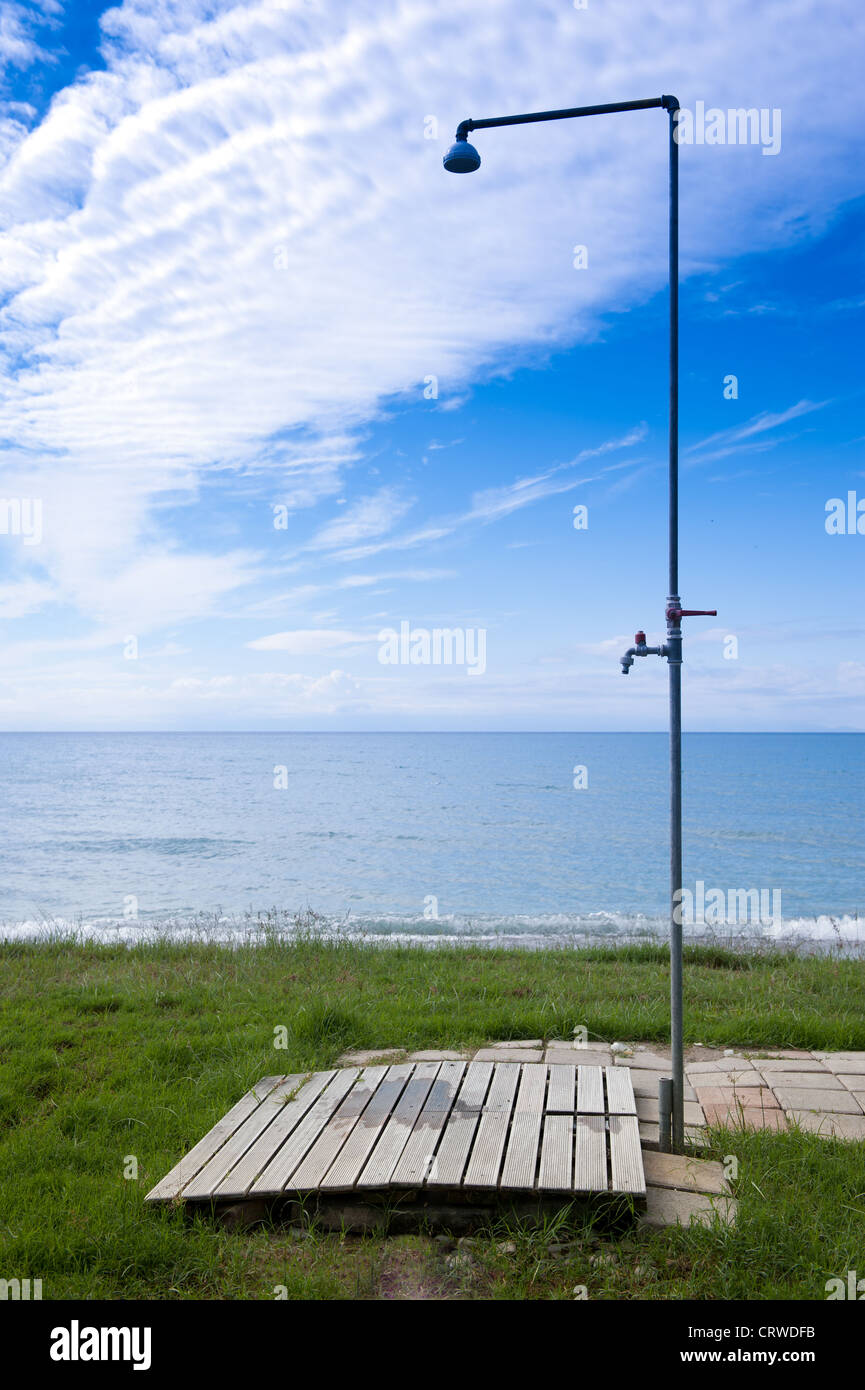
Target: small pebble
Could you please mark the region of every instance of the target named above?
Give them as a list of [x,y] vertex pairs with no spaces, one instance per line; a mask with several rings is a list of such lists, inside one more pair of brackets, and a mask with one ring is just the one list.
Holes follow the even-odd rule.
[[507,1241],[497,1244],[496,1249],[497,1254],[502,1255],[511,1255],[516,1253],[516,1244],[512,1241]]
[[617,1256],[613,1253],[598,1253],[589,1257],[591,1266],[612,1266],[617,1264]]
[[455,1271],[467,1270],[474,1267],[474,1261],[469,1253],[464,1251],[456,1251],[455,1253],[448,1255],[445,1262],[448,1268]]

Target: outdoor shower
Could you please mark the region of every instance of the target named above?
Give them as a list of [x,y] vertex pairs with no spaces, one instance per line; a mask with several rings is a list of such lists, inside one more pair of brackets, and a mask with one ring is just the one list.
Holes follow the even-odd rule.
[[659,98],[548,111],[460,122],[454,144],[443,158],[444,168],[453,173],[470,173],[480,168],[480,154],[467,140],[473,130],[656,108],[664,109],[669,115],[669,456],[668,487],[668,590],[665,609],[667,642],[661,647],[647,647],[644,631],[637,632],[634,645],[620,661],[626,675],[636,656],[659,655],[667,658],[669,677],[670,802],[670,924],[672,1085],[662,1080],[659,1093],[659,1147],[681,1153],[684,1146],[684,1079],[681,892],[682,884],[681,784],[681,711],[682,617],[716,614],[716,610],[684,610],[678,592],[678,147],[677,130],[679,103],[674,96],[664,95]]

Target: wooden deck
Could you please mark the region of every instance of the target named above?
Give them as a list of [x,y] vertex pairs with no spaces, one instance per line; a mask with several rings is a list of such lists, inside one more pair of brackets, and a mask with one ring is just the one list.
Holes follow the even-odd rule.
[[414,1190],[430,1197],[563,1196],[570,1194],[629,1194],[640,1199],[646,1192],[634,1093],[628,1068],[476,1061],[418,1063],[342,1068],[308,1074],[265,1077],[219,1121],[148,1194],[147,1200],[218,1204],[344,1194],[365,1198]]

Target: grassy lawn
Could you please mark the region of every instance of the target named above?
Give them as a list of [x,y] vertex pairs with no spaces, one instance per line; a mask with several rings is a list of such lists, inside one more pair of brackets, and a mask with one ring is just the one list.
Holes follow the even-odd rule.
[[[444,1241],[419,1236],[382,1239],[266,1230],[230,1232],[205,1219],[143,1207],[144,1194],[259,1076],[325,1067],[347,1047],[453,1047],[515,1037],[567,1037],[580,1024],[595,1038],[667,1039],[667,960],[661,948],[533,952],[469,949],[377,949],[349,943],[324,943],[313,934],[291,945],[277,940],[233,950],[207,944],[112,946],[59,943],[0,945],[0,1278],[42,1278],[44,1298],[262,1299],[283,1285],[289,1298],[565,1298],[584,1285],[590,1298],[824,1299],[825,1280],[865,1267],[865,1164],[861,1146],[800,1134],[712,1135],[715,1154],[738,1158],[739,1221],[735,1228],[611,1234],[563,1220],[545,1233],[502,1227],[455,1251]],[[865,964],[850,960],[693,949],[686,959],[686,1043],[865,1049]],[[274,1048],[275,1030],[287,1029],[288,1047]],[[133,1157],[138,1180],[123,1176]]]

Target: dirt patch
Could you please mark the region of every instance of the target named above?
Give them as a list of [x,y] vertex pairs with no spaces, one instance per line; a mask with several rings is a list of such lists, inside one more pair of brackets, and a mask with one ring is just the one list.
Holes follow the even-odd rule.
[[401,1246],[397,1238],[382,1254],[379,1265],[376,1292],[371,1295],[375,1299],[405,1301],[427,1301],[463,1298],[462,1289],[447,1275],[437,1250],[429,1243]]

